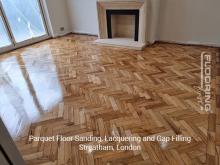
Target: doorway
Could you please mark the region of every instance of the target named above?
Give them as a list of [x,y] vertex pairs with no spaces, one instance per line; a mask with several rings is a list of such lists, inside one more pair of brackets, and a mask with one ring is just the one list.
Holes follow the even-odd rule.
[[49,38],[48,32],[45,21],[43,13],[42,6],[39,0],[0,0],[0,53],[33,43]]

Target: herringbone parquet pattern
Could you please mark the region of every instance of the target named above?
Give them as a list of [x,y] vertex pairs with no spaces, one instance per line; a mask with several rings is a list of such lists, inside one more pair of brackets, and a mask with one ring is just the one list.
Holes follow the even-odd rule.
[[[200,52],[207,51],[215,55],[218,50],[213,48],[194,46],[183,46],[174,44],[158,43],[147,48],[143,51],[139,51],[99,46],[92,44],[96,37],[76,35],[69,35],[61,38],[50,40],[1,56],[1,67],[8,66],[19,70],[26,81],[26,85],[31,94],[25,94],[21,96],[19,92],[15,92],[17,88],[13,86],[12,81],[6,77],[5,71],[0,73],[1,85],[9,91],[7,95],[13,107],[20,115],[18,126],[23,127],[12,133],[17,140],[17,145],[27,164],[34,165],[40,164],[45,165],[120,165],[124,164],[135,165],[146,165],[161,164],[165,165],[200,164],[206,164],[208,119],[208,113],[200,111],[198,103],[198,93],[196,89],[200,84]],[[141,151],[100,151],[88,152],[79,150],[79,143],[73,142],[28,142],[28,135],[41,136],[51,136],[56,134],[67,136],[79,135],[108,136],[142,136],[159,135],[170,136],[179,134],[192,137],[192,143],[178,142],[161,143],[155,142],[141,142]],[[31,120],[29,114],[36,110]],[[24,100],[32,100],[26,105]],[[8,58],[16,58],[15,62]],[[11,77],[9,70],[7,76]]]

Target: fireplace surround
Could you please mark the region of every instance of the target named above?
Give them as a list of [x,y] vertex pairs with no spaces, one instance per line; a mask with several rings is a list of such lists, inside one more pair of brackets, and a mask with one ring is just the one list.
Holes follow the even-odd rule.
[[[104,45],[124,47],[138,50],[142,50],[146,45],[147,41],[146,40],[146,33],[147,11],[147,0],[97,0],[97,6],[99,26],[99,39],[96,40],[96,43]],[[113,35],[116,33],[118,35]]]

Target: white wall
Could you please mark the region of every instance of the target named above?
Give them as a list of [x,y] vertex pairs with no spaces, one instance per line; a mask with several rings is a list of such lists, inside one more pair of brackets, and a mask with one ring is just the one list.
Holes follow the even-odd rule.
[[[84,33],[98,35],[98,21],[97,14],[96,1],[98,0],[68,0],[67,3],[68,3],[69,13],[71,23],[72,27],[72,32],[79,33]],[[153,18],[149,20],[147,26],[149,30],[148,29],[148,34],[150,34],[146,37],[148,38],[149,42],[154,42],[156,36],[157,30],[156,26],[158,21],[159,15],[157,11],[155,10],[159,8],[159,0],[149,0],[149,10],[148,14],[150,15],[151,13],[152,17]]]
[[[220,0],[148,0],[148,12],[147,37],[149,42],[153,42],[156,40],[172,42],[184,43],[189,44],[200,44],[209,45],[220,46]],[[51,19],[51,22],[55,35],[63,34],[60,31],[60,27],[64,26],[66,30],[64,33],[68,32],[85,33],[98,35],[98,25],[96,5],[96,0],[46,0]]]
[[71,22],[72,32],[81,33],[85,33],[97,35],[98,33],[98,23],[96,5],[96,0],[67,0],[69,11],[70,20]]
[[158,40],[159,36],[158,38],[158,31],[159,27],[158,27],[160,16],[159,18],[160,4],[160,0],[148,0],[147,7],[148,12],[147,13],[147,40],[149,43],[153,43],[157,40]]
[[160,19],[159,24],[158,39],[163,41],[167,41],[183,43],[213,45],[220,46],[220,0],[160,0]]
[[[61,36],[65,34],[70,33],[72,30],[69,18],[69,14],[67,6],[67,0],[42,0],[43,5],[48,25],[49,30],[52,36],[54,37]],[[59,28],[64,27],[64,31],[63,31]]]

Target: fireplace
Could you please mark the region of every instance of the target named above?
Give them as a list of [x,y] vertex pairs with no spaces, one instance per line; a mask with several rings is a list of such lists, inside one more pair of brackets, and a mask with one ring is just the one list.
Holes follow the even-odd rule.
[[146,45],[147,41],[146,40],[146,33],[147,11],[147,0],[97,0],[98,21],[99,23],[99,39],[96,40],[96,43],[109,46],[116,46],[129,48],[138,50],[142,50]]
[[135,40],[133,41],[138,41],[139,25],[139,10],[117,10],[107,9],[106,12],[107,24],[107,28],[108,38],[115,38],[119,37],[124,38],[132,38]]

